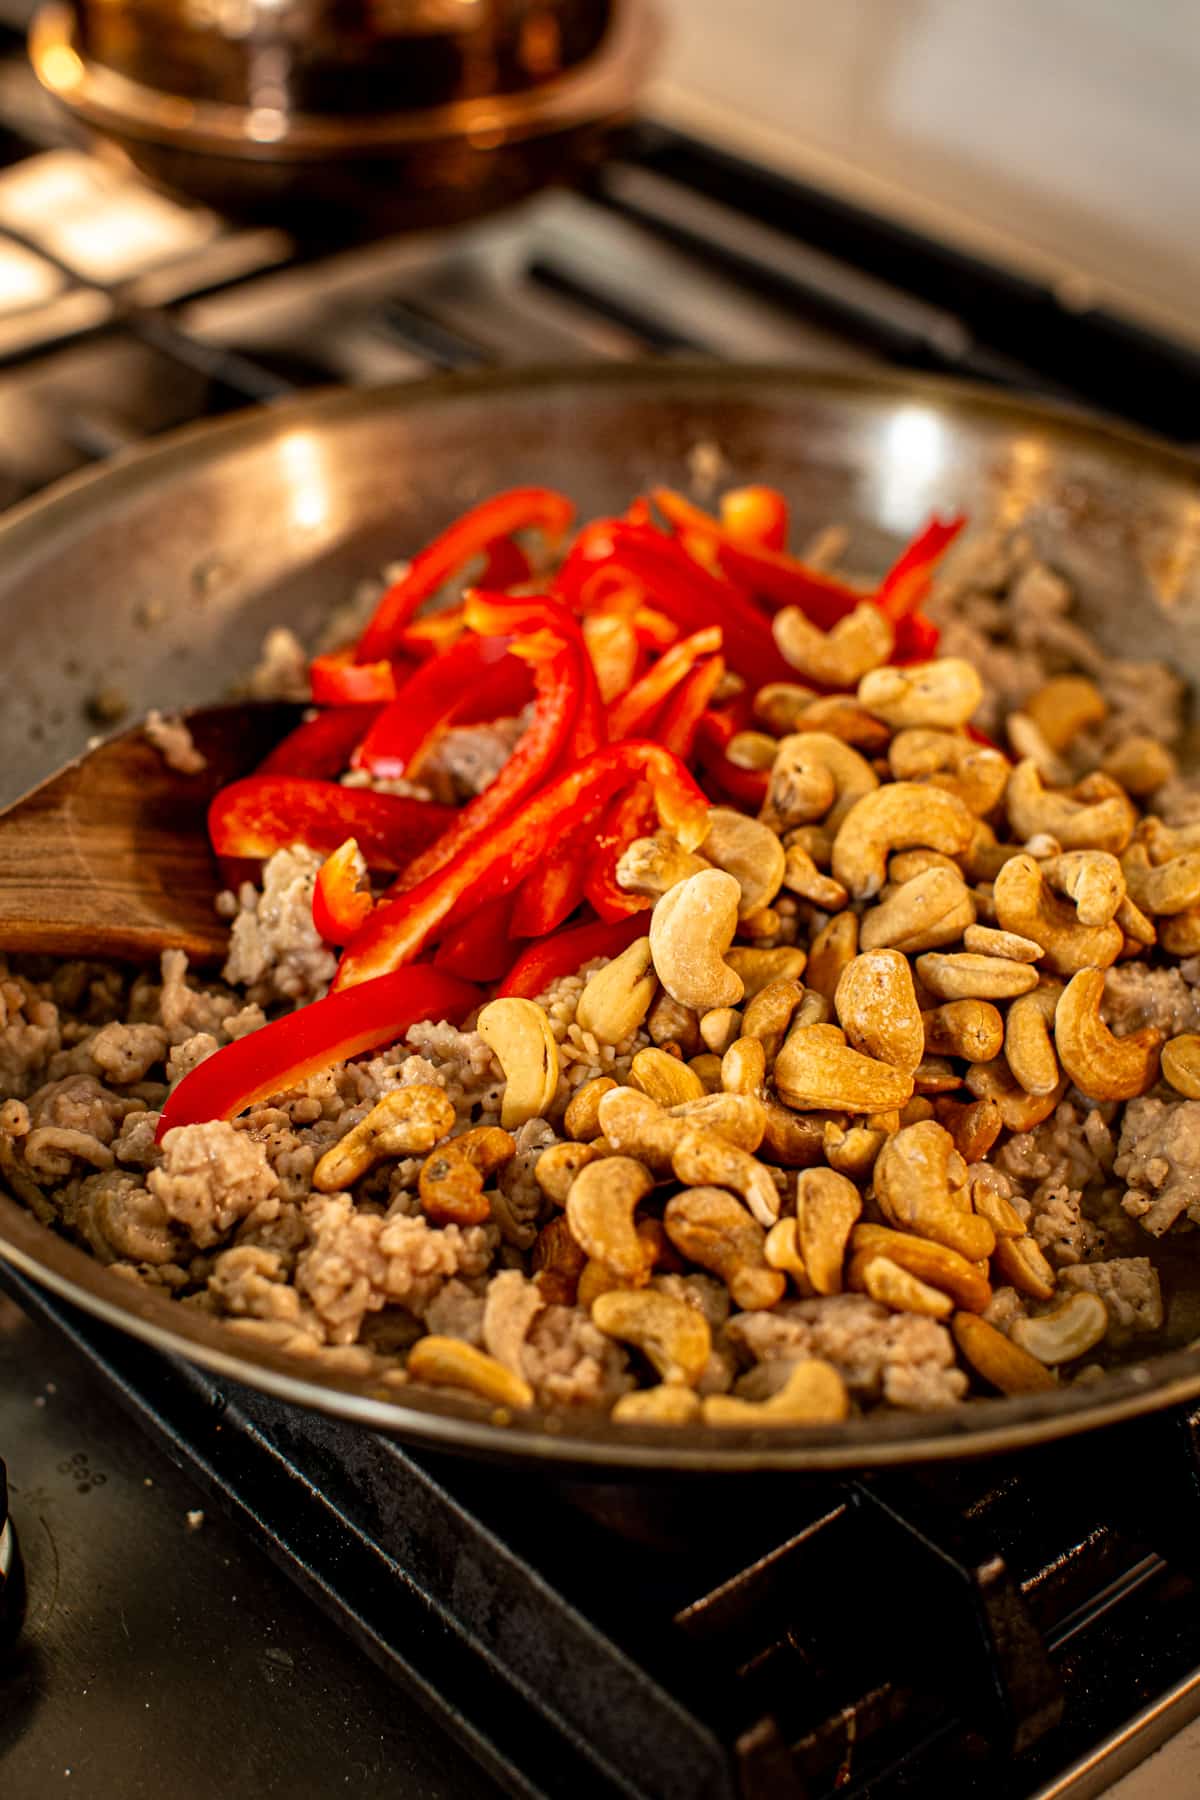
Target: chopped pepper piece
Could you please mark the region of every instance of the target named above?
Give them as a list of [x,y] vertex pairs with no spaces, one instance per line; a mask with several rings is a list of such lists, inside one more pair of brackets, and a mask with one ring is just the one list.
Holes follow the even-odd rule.
[[657,827],[657,811],[647,783],[639,782],[615,799],[610,805],[596,834],[584,873],[583,895],[602,919],[612,921],[649,909],[652,904],[651,896],[634,893],[621,888],[617,880],[617,865],[622,854],[635,839],[651,834]]
[[257,773],[290,775],[330,779],[348,768],[353,752],[382,710],[380,705],[330,707],[302,723],[276,746],[259,766]]
[[529,673],[525,664],[510,654],[505,639],[464,636],[422,666],[399,691],[394,702],[381,713],[355,754],[355,766],[384,779],[413,778],[441,735],[453,725],[512,716],[520,711],[529,696]]
[[498,990],[498,997],[535,998],[560,979],[573,974],[586,963],[595,959],[615,957],[637,938],[645,934],[646,920],[634,915],[611,922],[593,922],[557,934],[552,938],[531,945],[518,956]]
[[513,901],[510,896],[503,896],[485,904],[446,933],[434,956],[434,967],[476,982],[487,982],[499,979],[510,966],[514,952],[511,928]]
[[412,665],[402,664],[399,671],[391,660],[383,659],[367,663],[355,662],[353,649],[321,654],[312,660],[309,670],[313,701],[319,705],[350,706],[392,701],[399,683],[407,678]]
[[419,1021],[461,1020],[480,1000],[478,988],[450,974],[425,965],[405,969],[309,1004],[221,1048],[186,1075],[168,1096],[156,1134],[157,1142],[173,1127],[234,1116],[255,1103],[295,1085],[332,1064],[393,1043]]
[[325,942],[339,947],[350,941],[368,917],[373,905],[372,895],[366,883],[367,867],[356,840],[351,836],[327,858],[319,870],[315,881],[312,908],[313,925]]
[[608,738],[614,742],[629,736],[645,735],[664,700],[687,676],[699,658],[721,648],[722,634],[720,626],[710,626],[675,642],[645,674],[608,709]]
[[789,528],[789,510],[787,502],[778,490],[764,485],[749,485],[725,492],[720,499],[720,519],[722,527],[737,542],[772,551],[783,551],[786,547]]
[[223,858],[263,858],[298,843],[325,855],[337,850],[347,837],[356,838],[369,867],[389,871],[402,870],[414,854],[443,832],[454,816],[453,809],[430,802],[394,796],[303,777],[260,773],[229,784],[214,797],[208,813],[209,836],[216,856]]
[[669,699],[658,719],[655,734],[658,740],[687,763],[692,757],[699,725],[725,672],[724,658],[710,655],[698,662]]

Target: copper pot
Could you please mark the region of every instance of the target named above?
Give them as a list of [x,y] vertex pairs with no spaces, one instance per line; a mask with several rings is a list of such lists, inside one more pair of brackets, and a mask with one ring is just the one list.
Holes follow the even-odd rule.
[[119,145],[150,177],[234,213],[279,219],[302,229],[388,229],[449,222],[519,197],[545,182],[571,175],[629,109],[658,37],[649,0],[277,0],[46,0],[32,23],[29,49],[38,78],[86,128]]

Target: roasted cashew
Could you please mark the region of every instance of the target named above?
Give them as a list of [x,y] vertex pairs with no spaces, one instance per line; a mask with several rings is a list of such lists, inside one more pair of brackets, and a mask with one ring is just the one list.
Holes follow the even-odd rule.
[[1054,1366],[1074,1360],[1097,1346],[1106,1336],[1109,1325],[1108,1309],[1098,1294],[1087,1290],[1080,1290],[1063,1300],[1051,1310],[1034,1317],[1020,1317],[1014,1320],[1009,1333],[1011,1341],[1046,1365]]
[[673,1151],[672,1167],[678,1179],[693,1186],[727,1188],[740,1196],[758,1224],[766,1229],[778,1219],[781,1202],[779,1190],[769,1168],[713,1131],[702,1128],[688,1128]]
[[925,1055],[913,1073],[916,1096],[931,1095],[942,1096],[953,1092],[962,1086],[962,1074],[949,1058]]
[[1028,1233],[1018,1236],[998,1235],[993,1260],[995,1270],[1002,1280],[1024,1294],[1039,1301],[1052,1299],[1056,1289],[1055,1271],[1034,1239]]
[[865,1054],[911,1074],[925,1055],[925,1033],[907,958],[894,949],[877,949],[860,953],[843,970],[834,997],[836,1015],[850,1045]]
[[711,1331],[705,1318],[696,1308],[668,1294],[649,1288],[636,1291],[618,1289],[602,1294],[593,1302],[591,1320],[606,1335],[633,1345],[647,1357],[664,1383],[694,1387],[706,1368],[711,1352]]
[[1152,915],[1173,916],[1186,912],[1200,905],[1200,850],[1187,850],[1153,866],[1145,844],[1135,842],[1127,848],[1121,860],[1126,885],[1130,896],[1139,909]]
[[859,703],[896,730],[909,727],[956,729],[966,724],[983,700],[982,681],[974,666],[960,658],[947,657],[931,662],[907,666],[878,668],[862,677],[857,692]]
[[965,852],[976,829],[974,817],[958,798],[944,791],[909,782],[896,782],[872,791],[856,801],[843,820],[833,842],[832,873],[855,899],[867,899],[877,894],[885,881],[887,857],[895,850],[928,847],[952,856]]
[[613,1421],[624,1424],[680,1426],[696,1422],[702,1415],[702,1401],[693,1389],[677,1384],[662,1383],[651,1388],[638,1390],[620,1396],[614,1404],[609,1416]]
[[731,1395],[716,1394],[707,1396],[702,1400],[702,1419],[704,1424],[717,1427],[750,1428],[832,1424],[844,1420],[849,1415],[850,1401],[844,1380],[834,1365],[822,1359],[805,1359],[793,1363],[785,1385],[765,1402],[749,1402]]
[[486,1179],[516,1155],[516,1144],[511,1134],[497,1127],[476,1127],[451,1140],[430,1154],[419,1171],[418,1188],[422,1212],[437,1224],[482,1224],[490,1217],[491,1207],[484,1190]]
[[712,1008],[701,1016],[699,1023],[700,1035],[707,1049],[718,1056],[722,1056],[729,1047],[742,1033],[742,1014],[733,1007]]
[[860,928],[860,943],[863,950],[889,948],[911,954],[956,942],[976,919],[976,901],[958,869],[934,866],[917,873],[897,886],[864,914]]
[[876,1256],[885,1256],[919,1279],[949,1295],[960,1308],[980,1313],[991,1303],[992,1289],[985,1272],[974,1262],[942,1243],[884,1226],[858,1223],[852,1232],[850,1244],[851,1258],[847,1273],[847,1285],[854,1290],[863,1290],[865,1266]]
[[889,749],[889,765],[895,778],[941,787],[959,797],[972,813],[982,817],[992,812],[1003,798],[1010,770],[1009,761],[999,750],[973,742],[970,738],[947,731],[912,728],[897,733]]
[[755,731],[744,730],[734,734],[726,747],[726,758],[737,767],[760,772],[771,770],[774,763],[778,747],[776,740],[767,734]]
[[735,946],[726,953],[726,963],[743,981],[743,998],[748,1005],[770,984],[782,980],[797,980],[804,972],[807,960],[807,952],[795,946],[781,946],[773,948],[749,948]]
[[646,1094],[664,1109],[705,1097],[705,1088],[698,1075],[682,1061],[659,1048],[645,1048],[635,1055],[630,1066],[629,1085]]
[[777,739],[800,729],[799,721],[806,708],[817,697],[814,689],[804,685],[788,682],[767,683],[754,694],[753,714]]
[[619,1085],[611,1076],[597,1076],[582,1084],[573,1094],[564,1114],[564,1125],[569,1137],[578,1141],[588,1142],[602,1135],[598,1111],[600,1099]]
[[949,1295],[925,1282],[886,1256],[873,1256],[863,1262],[861,1270],[862,1287],[871,1299],[896,1311],[912,1313],[943,1320],[954,1310],[954,1304]]
[[556,1205],[563,1207],[575,1178],[584,1167],[600,1158],[605,1153],[592,1143],[573,1142],[552,1144],[542,1151],[534,1166],[534,1177],[543,1194]]
[[798,1222],[793,1215],[778,1220],[767,1233],[765,1245],[765,1256],[769,1266],[789,1275],[798,1292],[804,1297],[811,1297],[814,1292],[799,1249]]
[[[831,1169],[855,1182],[866,1182],[889,1132],[868,1122],[848,1124],[827,1117],[824,1124],[822,1141],[825,1159]],[[898,1126],[899,1114],[894,1113]]]
[[633,840],[620,855],[616,870],[617,885],[625,891],[659,897],[680,882],[710,866],[703,857],[684,849],[670,832],[660,831],[654,835]]
[[1016,1395],[1046,1390],[1055,1386],[1055,1378],[1043,1364],[981,1318],[970,1312],[960,1311],[954,1315],[950,1329],[965,1360],[987,1381],[1006,1395]]
[[1055,1050],[1052,1032],[1058,1000],[1062,992],[1062,983],[1044,980],[1035,990],[1014,1000],[1008,1010],[1004,1035],[1004,1055],[1012,1074],[1021,1087],[1030,1095],[1043,1096],[1053,1093],[1061,1083],[1061,1074]]
[[811,941],[806,973],[807,1001],[811,994],[822,996],[831,1003],[843,970],[859,951],[859,921],[855,912],[847,910],[835,914]]
[[764,1087],[766,1076],[766,1052],[762,1041],[757,1038],[743,1037],[730,1046],[721,1061],[721,1083],[724,1091],[738,1095],[757,1095]]
[[1161,1058],[1161,1074],[1177,1092],[1192,1100],[1200,1099],[1200,1034],[1189,1032],[1172,1037],[1163,1047]]
[[863,675],[888,661],[894,645],[894,630],[883,608],[868,600],[861,603],[826,632],[815,626],[797,606],[784,607],[773,617],[772,628],[776,643],[785,660],[803,675],[825,688],[853,689]]
[[741,1203],[721,1187],[691,1187],[673,1197],[667,1204],[663,1220],[669,1239],[686,1259],[716,1274],[726,1283],[735,1306],[742,1310],[764,1310],[778,1303],[786,1290],[786,1276],[768,1265],[765,1255],[765,1232]]
[[697,1076],[701,1083],[706,1098],[722,1092],[721,1067],[721,1058],[711,1053],[702,1053],[689,1059],[688,1066]]
[[988,1062],[1001,1053],[1004,1039],[1004,1019],[995,1006],[985,1000],[967,999],[947,1002],[921,1014],[924,1034],[924,1049],[928,1054],[958,1057],[970,1062]]
[[762,1142],[765,1128],[764,1103],[758,1095],[743,1091],[735,1093],[714,1090],[702,1099],[689,1102],[671,1109],[670,1118],[685,1128],[698,1128],[714,1132],[738,1149],[753,1154]]
[[642,1246],[633,1221],[636,1208],[653,1187],[653,1178],[644,1166],[627,1156],[616,1155],[591,1162],[576,1175],[567,1196],[566,1215],[573,1237],[588,1256],[604,1264],[617,1278],[638,1286],[648,1279]]
[[744,1008],[743,1036],[761,1041],[767,1066],[771,1066],[798,1006],[802,1003],[804,991],[799,981],[791,978],[775,978],[760,989]]
[[782,729],[795,733],[821,731],[837,737],[868,755],[885,750],[890,735],[889,728],[847,693],[812,697],[794,721]]
[[[956,1149],[968,1165],[987,1156],[1003,1128],[1003,1120],[998,1104],[991,1098],[964,1102],[942,1097],[936,1104],[935,1117],[951,1135]],[[989,1216],[983,1209],[976,1207],[984,1217]]]
[[912,1073],[876,1060],[847,1046],[840,1031],[825,1025],[794,1026],[776,1058],[773,1077],[776,1089],[787,1105],[798,1110],[824,1110],[853,1113],[875,1113],[903,1106],[913,1093]]
[[319,1192],[332,1193],[348,1188],[383,1158],[425,1155],[452,1130],[456,1119],[455,1108],[442,1088],[431,1085],[415,1084],[388,1092],[359,1123],[321,1157],[313,1170],[312,1183]]
[[992,1099],[999,1107],[1005,1128],[1015,1133],[1031,1131],[1051,1115],[1065,1092],[1068,1083],[1065,1075],[1052,1093],[1040,1096],[1031,1095],[1021,1087],[1003,1060],[998,1059],[990,1063],[971,1065],[966,1072],[965,1084],[970,1092],[979,1099]]
[[709,810],[709,830],[700,847],[700,852],[709,863],[734,876],[742,890],[738,913],[743,919],[771,903],[778,893],[784,877],[785,850],[776,833],[758,820],[729,808],[717,806]]
[[[1155,926],[1126,894],[1119,905],[1115,922],[1121,927],[1126,939],[1126,954],[1130,940],[1141,947],[1151,947],[1157,943],[1158,936]],[[1178,915],[1184,919],[1188,915]]]
[[759,817],[765,825],[780,833],[792,827],[824,819],[829,832],[836,833],[843,819],[861,797],[879,788],[878,776],[864,757],[843,740],[825,732],[802,732],[781,739],[771,774],[767,797]]
[[1041,944],[1020,934],[986,925],[971,924],[962,933],[964,947],[968,952],[990,956],[1003,957],[1020,962],[1033,963],[1039,961],[1043,953]]
[[1063,751],[1083,729],[1102,722],[1107,715],[1107,704],[1094,682],[1085,675],[1068,674],[1051,677],[1025,701],[1024,710],[1050,749],[1055,752]]
[[636,1233],[641,1259],[641,1271],[633,1277],[617,1273],[600,1259],[588,1258],[578,1278],[575,1303],[588,1312],[601,1294],[616,1290],[627,1290],[645,1286],[669,1249],[661,1223],[656,1219],[642,1219],[637,1222]]
[[1039,977],[1035,967],[1008,959],[970,953],[935,952],[922,953],[917,959],[917,974],[930,995],[939,1000],[980,999],[1008,999],[1029,991],[1037,986]]
[[546,1303],[571,1306],[576,1303],[579,1281],[588,1260],[586,1254],[574,1239],[565,1215],[559,1213],[540,1230],[532,1251],[533,1279]]
[[846,890],[829,876],[823,874],[808,851],[798,844],[790,844],[786,851],[783,885],[789,892],[794,893],[823,910],[836,912],[846,905],[848,898]]
[[994,1185],[987,1172],[972,1176],[971,1195],[974,1209],[992,1225],[998,1242],[1003,1238],[1020,1238],[1027,1235],[1026,1223],[1010,1200]]
[[737,928],[741,889],[735,878],[724,871],[710,868],[686,878],[658,900],[651,915],[650,944],[655,970],[667,992],[682,1005],[704,1012],[713,1007],[736,1005],[743,997],[744,981],[724,960]]
[[1126,792],[1138,799],[1148,798],[1173,777],[1177,769],[1176,758],[1159,740],[1145,735],[1134,734],[1123,739],[1106,754],[1101,764],[1102,772],[1114,779]]
[[661,991],[646,1017],[645,1026],[653,1044],[660,1048],[667,1048],[673,1055],[677,1049],[686,1060],[701,1053],[702,1041],[699,1030],[699,1016],[693,1009],[682,1006],[667,993]]
[[[1085,925],[1074,907],[1053,892],[1041,865],[1027,853],[1010,859],[997,873],[992,891],[997,918],[1005,930],[1033,940],[1042,947],[1044,966],[1059,974],[1069,975],[1084,967],[1107,967],[1116,960],[1124,940],[1120,927],[1113,922]],[[1112,911],[1116,911],[1124,885],[1116,858],[1106,857],[1100,866],[1075,863],[1062,877],[1084,896],[1084,904],[1094,913],[1101,903],[1097,888],[1115,886]],[[1052,859],[1060,869],[1066,858]]]
[[652,963],[649,936],[637,938],[623,951],[589,977],[577,1003],[576,1021],[582,1030],[591,1034],[601,1043],[615,1045],[633,1034],[644,1021],[658,987]]
[[1076,916],[1082,925],[1096,927],[1108,924],[1115,918],[1126,891],[1126,882],[1121,862],[1108,852],[1095,850],[1076,850],[1056,853],[1038,858],[1042,874],[1054,889],[1074,902]]
[[852,1181],[830,1169],[813,1168],[800,1174],[797,1181],[797,1219],[798,1247],[808,1279],[817,1294],[827,1295],[842,1292],[842,1270],[850,1234],[861,1213],[862,1200]]
[[895,1226],[943,1244],[970,1260],[985,1258],[995,1249],[995,1235],[988,1222],[969,1211],[966,1166],[945,1129],[932,1120],[905,1127],[886,1142],[875,1165],[873,1180],[875,1196],[886,1219]]
[[[1034,761],[1027,759],[1017,764],[1010,776],[1006,794],[1006,805],[1014,836],[1027,841],[1042,832],[1052,835],[1064,850],[1097,849],[1118,855],[1129,844],[1136,822],[1136,812],[1130,800],[1105,777],[1092,777],[1067,792],[1048,790]],[[1094,785],[1098,778],[1107,790],[1098,793]]]
[[1185,958],[1200,953],[1200,906],[1164,920],[1157,936],[1162,948],[1169,954],[1178,958]]
[[759,1102],[748,1096],[712,1095],[686,1103],[675,1116],[665,1113],[652,1099],[630,1087],[621,1087],[601,1097],[599,1115],[606,1139],[618,1154],[634,1157],[659,1176],[670,1172],[672,1155],[685,1133],[698,1127],[714,1132],[739,1148],[756,1149],[763,1137],[763,1110]]
[[552,1104],[558,1085],[560,1070],[558,1047],[545,1012],[534,1000],[506,996],[488,1003],[479,1013],[476,1028],[498,1060],[507,1080],[501,1108],[501,1123],[505,1130],[514,1130],[531,1119],[544,1117]]
[[1106,983],[1103,969],[1084,969],[1073,976],[1058,1001],[1055,1016],[1055,1044],[1063,1068],[1082,1093],[1093,1099],[1126,1100],[1147,1092],[1157,1079],[1161,1047],[1165,1034],[1156,1027],[1147,1026],[1122,1038],[1115,1038],[1099,1016]]
[[496,1359],[461,1339],[429,1334],[414,1343],[408,1355],[406,1367],[410,1379],[423,1383],[461,1388],[497,1405],[522,1409],[532,1406],[535,1397],[529,1383],[515,1374]]

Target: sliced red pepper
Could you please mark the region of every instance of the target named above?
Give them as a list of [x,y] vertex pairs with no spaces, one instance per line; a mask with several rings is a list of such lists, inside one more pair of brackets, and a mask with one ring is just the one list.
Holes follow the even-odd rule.
[[625,692],[635,679],[639,658],[639,642],[631,619],[620,611],[598,611],[585,616],[582,621],[582,634],[595,675],[602,704],[609,704]]
[[915,612],[928,591],[934,568],[947,548],[958,536],[966,525],[966,516],[961,514],[944,521],[934,517],[916,534],[882,579],[878,592],[879,603],[895,622]]
[[330,1065],[395,1042],[420,1020],[459,1022],[480,1000],[478,988],[443,971],[424,965],[405,969],[309,1004],[221,1048],[185,1076],[168,1096],[156,1134],[158,1141],[174,1127],[216,1119],[229,1119],[259,1101],[294,1086]]
[[519,955],[497,992],[499,996],[535,998],[563,977],[575,974],[579,968],[592,960],[616,956],[646,931],[646,920],[632,916],[613,922],[598,922],[582,925],[530,946]]
[[359,662],[369,663],[390,654],[397,636],[425,600],[435,594],[474,557],[522,528],[538,526],[553,540],[563,535],[574,517],[574,505],[563,495],[547,488],[527,487],[502,492],[465,513],[415,556],[405,574],[384,593],[356,648]]
[[610,741],[618,741],[624,737],[645,735],[664,700],[687,676],[698,659],[720,649],[722,641],[720,626],[710,626],[681,639],[670,647],[639,681],[608,709],[607,726]]
[[398,634],[396,642],[398,649],[423,661],[450,648],[465,632],[464,608],[460,603],[415,620]]
[[908,664],[928,661],[936,655],[940,637],[940,631],[936,624],[923,613],[915,612],[897,621],[892,661],[897,664]]
[[[391,702],[397,690],[397,672],[392,662],[386,659],[365,663],[355,662],[352,648],[323,654],[312,660],[309,670],[313,701],[319,705],[341,706]],[[404,665],[400,680],[408,676],[410,665]]]
[[[463,807],[443,836],[411,864],[402,881],[403,887],[413,887],[453,860],[467,844],[502,820],[548,775],[567,750],[578,720],[580,697],[594,679],[577,622],[560,602],[536,597],[514,598],[471,593],[466,604],[468,626],[484,635],[480,642],[511,642],[512,656],[528,662],[532,669],[536,699],[533,714],[514,751],[492,782]],[[593,736],[591,720],[583,725],[586,738]]]
[[785,551],[789,530],[789,510],[787,502],[778,490],[764,485],[750,485],[725,492],[720,499],[720,524],[736,542],[772,551]]
[[586,841],[574,835],[556,844],[524,879],[516,892],[511,923],[511,936],[516,939],[544,936],[554,931],[577,909],[583,899],[585,872],[591,855],[591,835],[589,827]]
[[475,584],[481,589],[498,592],[529,581],[532,575],[532,566],[529,558],[520,546],[506,536],[495,540],[486,547],[484,566]]
[[348,768],[352,754],[379,714],[381,706],[330,707],[305,721],[280,742],[261,763],[257,772],[323,778],[332,778]]
[[434,966],[467,979],[483,983],[498,980],[510,966],[514,954],[511,926],[513,899],[503,896],[484,905],[447,932],[434,955]]
[[373,906],[372,896],[366,883],[367,867],[356,840],[350,836],[327,858],[318,871],[314,887],[312,913],[314,927],[325,942],[339,947],[345,945],[364,924]]
[[639,643],[642,647],[662,652],[678,641],[681,635],[680,628],[663,613],[650,606],[642,605],[633,613],[633,625]]
[[650,835],[656,830],[658,819],[653,797],[646,783],[639,782],[615,799],[608,808],[596,834],[584,873],[584,896],[602,919],[611,921],[648,910],[653,902],[650,896],[631,892],[621,887],[617,879],[617,868],[621,855],[635,839]]
[[724,659],[719,656],[709,656],[697,664],[668,700],[657,722],[655,737],[685,762],[691,759],[700,722],[725,672]]
[[729,761],[726,752],[728,744],[740,725],[724,711],[709,710],[703,714],[697,729],[695,751],[706,780],[719,791],[720,797],[757,812],[765,800],[769,781],[767,771],[744,769]]
[[355,754],[355,765],[385,779],[417,775],[422,761],[449,726],[517,714],[527,701],[530,685],[527,665],[510,654],[506,640],[467,635],[422,666],[400,690],[395,700],[379,717]]
[[659,817],[686,847],[694,847],[708,831],[708,801],[679,760],[659,745],[633,740],[605,747],[555,779],[490,832],[473,840],[446,866],[409,891],[381,903],[343,956],[334,984],[341,989],[386,972],[415,957],[434,935],[490,898],[512,891],[555,839],[600,811],[615,793],[644,778],[651,784]]
[[275,774],[256,774],[228,785],[215,796],[209,808],[208,827],[214,853],[221,858],[263,858],[297,843],[328,856],[349,837],[356,838],[369,867],[393,872],[404,869],[414,854],[442,833],[455,815],[453,809],[433,803],[342,786],[336,782]]

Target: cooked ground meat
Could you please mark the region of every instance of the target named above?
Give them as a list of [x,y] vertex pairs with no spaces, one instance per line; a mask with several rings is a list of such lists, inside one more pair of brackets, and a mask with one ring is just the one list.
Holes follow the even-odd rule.
[[754,1360],[756,1367],[740,1379],[736,1389],[750,1399],[764,1399],[785,1383],[789,1364],[804,1357],[824,1357],[839,1369],[851,1394],[862,1403],[881,1400],[908,1410],[933,1410],[953,1403],[964,1396],[968,1379],[955,1365],[954,1347],[948,1330],[936,1321],[911,1314],[893,1313],[864,1296],[846,1294],[823,1299],[784,1302],[768,1312],[739,1313],[729,1322],[728,1337]]
[[1083,1289],[1095,1292],[1104,1300],[1110,1315],[1109,1341],[1118,1342],[1131,1335],[1158,1331],[1163,1324],[1164,1312],[1159,1275],[1147,1257],[1129,1257],[1072,1267],[1062,1271],[1061,1284],[1068,1289]]
[[228,983],[244,987],[252,1000],[264,1004],[279,998],[302,1001],[325,991],[333,975],[337,961],[312,924],[312,894],[321,857],[300,845],[269,858],[261,892],[248,883],[242,885],[232,920],[229,953],[222,975]]
[[1189,965],[1167,968],[1149,969],[1133,963],[1112,967],[1106,974],[1103,1014],[1112,1032],[1119,1037],[1151,1024],[1171,1036],[1200,1029],[1200,998],[1193,983],[1186,978],[1184,971]]
[[177,1127],[167,1132],[162,1141],[163,1161],[147,1175],[147,1188],[161,1204],[167,1217],[181,1225],[200,1249],[218,1244],[237,1222],[247,1216],[259,1202],[273,1195],[278,1182],[261,1144],[224,1121]]
[[159,751],[169,768],[186,775],[199,773],[207,767],[207,760],[197,748],[187,725],[177,717],[168,717],[152,709],[147,716],[144,728],[146,737]]
[[1114,1171],[1128,1186],[1121,1205],[1151,1237],[1163,1236],[1182,1216],[1193,1224],[1200,1223],[1200,1102],[1141,1098],[1130,1101],[1125,1110]]

